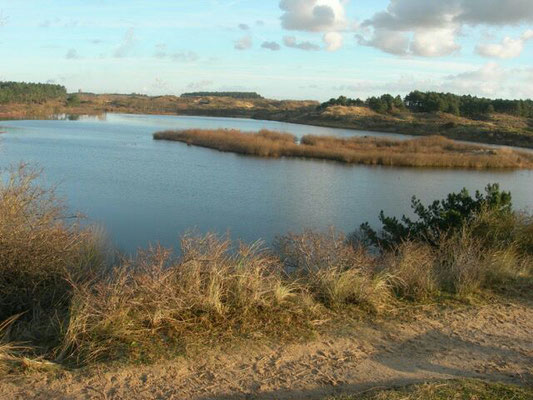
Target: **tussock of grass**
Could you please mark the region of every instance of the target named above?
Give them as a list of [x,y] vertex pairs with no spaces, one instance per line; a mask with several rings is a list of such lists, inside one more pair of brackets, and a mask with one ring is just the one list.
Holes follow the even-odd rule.
[[308,230],[300,234],[290,233],[277,239],[275,246],[287,271],[298,279],[313,295],[316,300],[330,307],[339,308],[351,304],[355,304],[374,311],[382,309],[388,303],[390,291],[386,274],[380,274],[376,268],[376,260],[362,247],[355,248],[348,244],[344,235],[333,229],[323,233]]
[[[44,190],[35,183],[36,174],[23,167],[8,173],[0,187],[0,323],[0,370],[12,368],[14,362],[31,368],[52,365],[48,361],[81,364],[107,360],[133,360],[148,361],[186,351],[188,346],[218,340],[226,340],[242,335],[288,338],[312,332],[315,323],[351,310],[375,313],[395,307],[399,300],[421,301],[436,298],[443,292],[462,297],[515,286],[515,282],[531,282],[533,266],[531,248],[532,218],[527,215],[512,212],[502,218],[484,210],[459,232],[442,236],[435,245],[430,246],[419,241],[407,241],[375,254],[362,245],[351,243],[338,231],[291,233],[278,238],[273,249],[264,248],[260,243],[250,245],[232,243],[228,238],[214,235],[185,235],[181,241],[181,257],[176,257],[170,250],[158,247],[139,252],[137,256],[112,263],[94,231],[75,222],[69,223],[60,204],[50,191]],[[26,348],[16,347],[21,341]]]
[[406,241],[392,251],[385,254],[383,260],[383,267],[393,278],[392,283],[395,293],[400,297],[416,301],[421,301],[426,300],[437,293],[439,285],[433,265],[436,263],[436,255],[434,251],[428,244]]
[[89,360],[105,357],[118,358],[125,355],[148,359],[161,355],[153,351],[170,345],[177,347],[185,345],[192,339],[195,343],[207,335],[231,336],[237,333],[244,334],[252,332],[273,332],[283,337],[284,331],[297,329],[299,325],[308,323],[315,312],[316,306],[296,282],[285,278],[282,267],[275,257],[264,250],[257,244],[249,246],[241,245],[232,253],[230,240],[209,234],[203,237],[185,236],[182,240],[182,258],[174,259],[168,250],[157,248],[139,254],[137,258],[117,267],[109,277],[92,285],[83,285],[77,288],[72,302],[71,319],[64,346],[64,354],[70,352]]
[[256,133],[247,133],[236,130],[208,130],[193,129],[189,130],[156,132],[153,139],[176,141],[226,152],[265,157],[293,157],[329,160],[352,164],[378,165],[412,167],[471,168],[475,169],[498,168],[533,168],[533,155],[505,148],[493,149],[476,145],[459,143],[440,136],[431,136],[402,141],[389,139],[361,137],[345,138],[305,135],[298,144],[295,136],[291,135],[263,130]]

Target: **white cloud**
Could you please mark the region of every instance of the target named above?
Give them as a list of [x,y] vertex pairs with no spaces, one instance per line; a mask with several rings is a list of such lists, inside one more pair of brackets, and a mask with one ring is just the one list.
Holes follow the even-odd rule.
[[378,48],[385,52],[398,55],[406,55],[408,52],[410,40],[408,36],[404,32],[385,29],[376,29],[371,37],[367,39],[362,35],[356,35],[359,44]]
[[533,30],[527,30],[518,38],[504,37],[501,43],[480,44],[476,48],[477,53],[485,57],[490,57],[503,59],[507,59],[519,57],[521,54],[527,41],[533,38]]
[[265,49],[268,49],[273,51],[277,51],[281,49],[281,47],[277,42],[273,41],[266,41],[262,43],[261,47]]
[[238,40],[234,43],[234,48],[237,50],[247,50],[251,48],[253,44],[251,36],[247,35]]
[[137,40],[135,36],[135,32],[133,28],[129,28],[126,32],[120,44],[116,49],[114,53],[114,57],[119,58],[127,57],[131,52],[135,46],[137,42]]
[[340,33],[334,32],[329,32],[324,34],[323,38],[326,48],[327,51],[331,51],[332,52],[337,50],[341,48],[343,44],[343,37]]
[[446,77],[446,87],[450,88],[453,92],[468,94],[480,94],[486,96],[501,96],[501,93],[505,91],[504,86],[507,80],[510,76],[509,72],[496,63],[491,62],[478,69],[453,75]]
[[245,31],[251,30],[250,29],[249,25],[242,23],[238,25],[238,28]]
[[170,55],[171,59],[174,61],[186,63],[190,63],[198,61],[199,57],[195,52],[189,51],[185,51],[187,52],[177,52]]
[[[446,56],[458,51],[460,47],[456,40],[464,25],[477,25],[500,26],[525,22],[533,21],[533,0],[450,0],[444,1],[430,0],[390,0],[388,7],[362,23],[361,27],[367,30],[366,35],[360,34],[356,36],[360,44],[376,47],[383,51],[395,54],[409,54],[426,57]],[[479,50],[487,53],[502,53],[497,49],[493,47]]]
[[480,24],[495,25],[509,25],[521,23],[533,22],[533,1],[529,0],[460,0],[461,10],[460,15],[456,17],[457,20],[472,25]]
[[65,57],[67,59],[73,60],[74,59],[79,59],[80,57],[76,49],[72,48],[68,50]]
[[167,52],[167,45],[163,43],[159,43],[155,45],[155,50],[154,57],[160,59],[169,59],[173,61],[185,63],[192,63],[198,61],[199,57],[195,52],[191,51],[183,51],[171,53]]
[[[281,0],[279,5],[283,12],[281,19],[282,27],[287,30],[314,32],[324,33],[323,40],[327,51],[335,51],[342,47],[343,38],[340,32],[346,29],[348,25],[345,12],[345,6],[348,0]],[[286,46],[302,48],[306,47],[307,50],[317,50],[315,45],[309,42],[303,42],[298,46],[294,46],[294,43],[290,43]]]
[[213,85],[213,81],[207,80],[202,80],[200,81],[192,82],[187,85],[187,89],[190,90],[200,90],[205,89]]
[[7,22],[8,18],[4,15],[2,10],[0,10],[0,27],[6,24],[7,24]]
[[281,0],[280,7],[284,12],[281,18],[283,28],[289,30],[318,32],[337,31],[343,29],[346,24],[344,5],[346,1],[336,0]]
[[455,37],[457,29],[453,27],[450,28],[422,29],[416,30],[413,36],[413,39],[410,45],[410,49],[413,54],[426,57],[437,57],[451,54],[461,48],[455,41]]
[[423,76],[410,73],[401,75],[398,80],[367,80],[363,79],[348,80],[331,88],[337,92],[343,92],[352,97],[364,97],[386,93],[405,95],[415,88],[424,91],[450,92],[457,94],[466,94],[496,98],[529,98],[533,89],[533,68],[504,68],[496,63],[492,62],[479,67],[471,66],[469,71],[446,75],[437,76],[433,75]]
[[298,42],[296,38],[293,36],[285,36],[283,39],[284,45],[290,48],[294,48],[307,51],[316,51],[320,50],[320,46],[311,42],[307,41]]

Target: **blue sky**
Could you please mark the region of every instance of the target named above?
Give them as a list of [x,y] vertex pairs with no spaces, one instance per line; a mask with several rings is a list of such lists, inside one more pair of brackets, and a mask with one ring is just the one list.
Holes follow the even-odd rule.
[[353,97],[364,97],[380,93],[404,94],[412,89],[449,91],[494,97],[518,98],[533,97],[533,0],[524,0],[227,0],[0,0],[0,80],[53,82],[63,84],[71,91],[174,94],[195,90],[254,90],[268,97],[324,100],[342,94]]

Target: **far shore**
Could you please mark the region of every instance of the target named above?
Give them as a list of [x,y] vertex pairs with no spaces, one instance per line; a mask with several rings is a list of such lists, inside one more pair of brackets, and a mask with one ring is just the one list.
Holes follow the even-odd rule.
[[348,106],[332,106],[322,110],[318,108],[319,103],[314,101],[255,99],[246,100],[220,97],[181,98],[176,96],[112,95],[79,94],[79,103],[74,105],[59,101],[50,101],[40,104],[0,104],[0,120],[35,119],[48,119],[57,114],[78,115],[98,115],[109,113],[142,114],[244,118],[275,121],[306,125],[377,132],[393,133],[421,136],[439,135],[451,139],[479,143],[529,148],[533,148],[533,127],[531,119],[500,114],[494,114],[484,120],[474,120],[443,113],[424,113],[387,115],[376,113],[364,107]]

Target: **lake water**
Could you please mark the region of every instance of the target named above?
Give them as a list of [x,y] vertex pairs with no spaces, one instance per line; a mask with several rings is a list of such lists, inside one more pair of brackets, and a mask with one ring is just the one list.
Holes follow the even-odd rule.
[[234,128],[253,131],[264,128],[292,133],[298,136],[309,133],[347,136],[354,135],[392,136],[398,138],[403,136],[242,119],[109,114],[104,118],[82,118],[77,121],[0,121],[0,163],[1,168],[24,161],[43,168],[45,184],[58,185],[58,193],[65,198],[69,207],[88,216],[89,220],[102,225],[119,248],[129,252],[156,242],[175,247],[180,234],[194,227],[200,232],[215,231],[248,241],[263,239],[268,243],[278,234],[310,228],[323,229],[333,225],[348,233],[367,220],[376,226],[379,211],[383,209],[386,214],[399,216],[410,211],[410,199],[413,194],[427,202],[466,187],[471,191],[483,189],[488,183],[499,182],[505,190],[511,190],[516,208],[531,208],[533,204],[533,171],[473,171],[356,166],[349,166],[333,162],[295,159],[260,159],[189,146],[176,142],[154,141],[151,136],[157,130],[191,128]]

